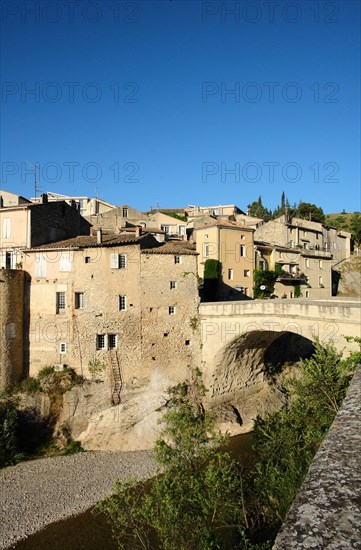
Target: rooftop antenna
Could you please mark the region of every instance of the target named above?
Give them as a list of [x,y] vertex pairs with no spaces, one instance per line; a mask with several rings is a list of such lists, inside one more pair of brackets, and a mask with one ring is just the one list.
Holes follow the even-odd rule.
[[[37,162],[34,163],[34,164],[27,160],[25,161],[28,162],[29,165],[34,167],[34,198],[37,198],[37,195],[41,188],[41,187],[38,186],[38,182],[36,170],[37,170]],[[40,175],[40,171],[39,169],[39,173]]]
[[37,194],[40,190],[38,186],[37,174],[36,172],[37,168],[37,164],[35,161],[34,166],[34,197],[37,198]]

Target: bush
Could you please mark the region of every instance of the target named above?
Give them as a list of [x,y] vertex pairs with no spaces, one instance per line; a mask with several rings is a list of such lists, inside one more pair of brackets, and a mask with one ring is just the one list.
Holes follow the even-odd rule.
[[18,450],[16,433],[18,426],[18,417],[16,408],[10,401],[0,403],[0,468],[15,464],[22,458]]

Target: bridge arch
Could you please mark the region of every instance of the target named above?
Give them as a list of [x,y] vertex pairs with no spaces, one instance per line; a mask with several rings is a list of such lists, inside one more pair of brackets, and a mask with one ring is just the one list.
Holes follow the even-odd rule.
[[[252,428],[254,420],[258,415],[262,416],[269,411],[280,408],[286,401],[285,395],[281,390],[284,374],[292,373],[292,364],[297,363],[304,358],[310,357],[314,350],[314,341],[292,331],[274,331],[254,330],[236,337],[222,347],[214,357],[214,367],[212,375],[208,379],[210,406],[228,418],[233,417],[233,421],[240,427],[234,427],[233,433],[241,433]],[[276,375],[277,383],[272,382],[271,377],[266,376],[271,364]],[[281,373],[286,365],[285,373]]]

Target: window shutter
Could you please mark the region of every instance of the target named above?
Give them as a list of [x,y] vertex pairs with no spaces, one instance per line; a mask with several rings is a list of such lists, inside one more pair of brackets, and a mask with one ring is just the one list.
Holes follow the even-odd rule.
[[10,260],[11,264],[9,265],[11,265],[11,269],[16,269],[17,259],[17,257],[16,252],[12,252],[11,255]]
[[70,272],[71,270],[71,260],[70,253],[68,252],[66,253],[61,253],[60,259],[60,263],[59,270],[62,272]]
[[46,275],[46,257],[44,254],[40,253],[36,253],[35,260],[35,273],[36,277],[45,277]]
[[118,269],[119,267],[119,255],[117,254],[111,254],[110,257],[110,268],[114,269]]

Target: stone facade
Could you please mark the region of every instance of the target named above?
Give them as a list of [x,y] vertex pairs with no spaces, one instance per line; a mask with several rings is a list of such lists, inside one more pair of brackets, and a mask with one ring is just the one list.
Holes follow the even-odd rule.
[[192,231],[196,242],[196,249],[199,254],[198,271],[199,277],[203,278],[204,274],[204,266],[207,259],[217,259],[221,264],[221,273],[219,295],[221,299],[245,299],[253,297],[254,244],[253,238],[254,230],[240,225],[235,222],[217,220]]
[[24,272],[20,270],[0,269],[0,318],[1,322],[0,341],[0,391],[7,389],[19,381],[23,375],[23,354],[24,350],[23,329],[24,316],[23,315],[24,293]]

